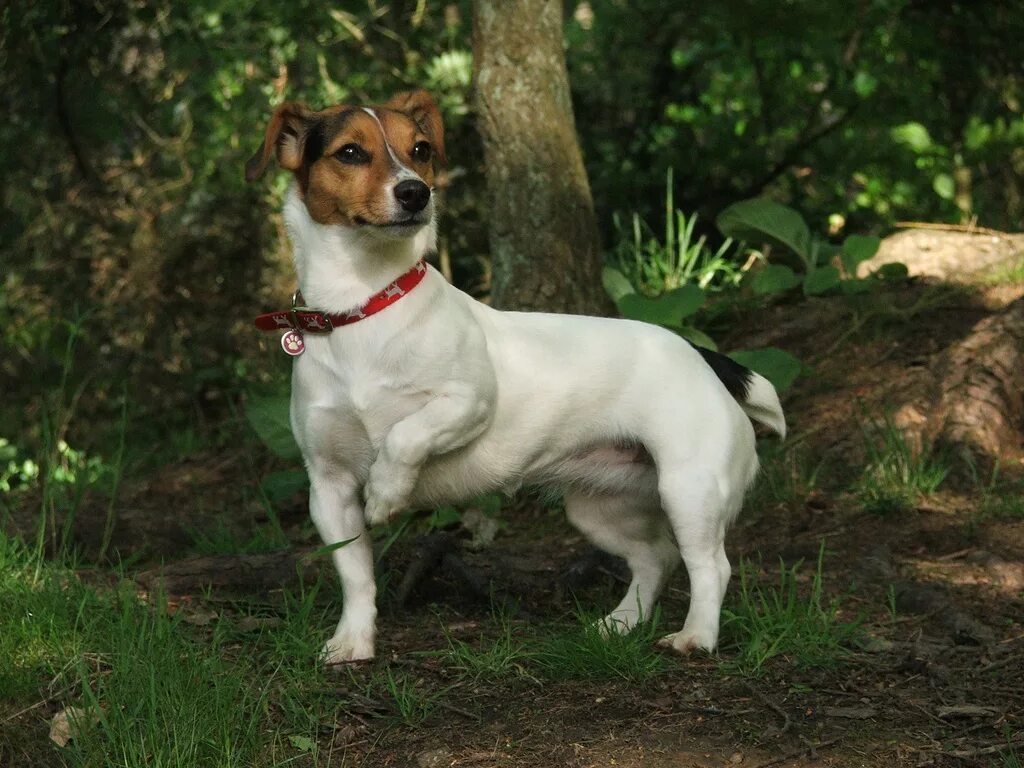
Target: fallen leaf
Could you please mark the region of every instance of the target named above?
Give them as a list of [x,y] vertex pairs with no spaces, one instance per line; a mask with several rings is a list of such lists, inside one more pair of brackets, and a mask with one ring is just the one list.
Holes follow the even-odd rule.
[[187,623],[195,626],[204,627],[208,625],[218,618],[218,614],[214,611],[207,609],[198,608],[186,611],[182,620]]
[[60,747],[64,747],[70,740],[84,728],[96,721],[95,715],[91,715],[85,709],[78,707],[68,707],[56,713],[50,722],[49,738]]
[[289,735],[288,739],[292,746],[301,751],[312,753],[316,750],[316,743],[311,739],[305,736],[297,735]]

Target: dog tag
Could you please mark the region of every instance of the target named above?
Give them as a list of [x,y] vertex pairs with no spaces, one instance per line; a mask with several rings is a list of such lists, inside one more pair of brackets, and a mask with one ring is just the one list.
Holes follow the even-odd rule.
[[292,329],[285,332],[281,338],[281,346],[285,353],[291,356],[297,356],[303,353],[304,349],[304,341],[302,333],[298,330]]

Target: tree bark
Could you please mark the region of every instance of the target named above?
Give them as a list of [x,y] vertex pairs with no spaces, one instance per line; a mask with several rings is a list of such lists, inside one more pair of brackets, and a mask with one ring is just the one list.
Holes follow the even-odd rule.
[[602,290],[600,244],[590,189],[576,135],[563,46],[561,0],[477,0],[474,7],[473,39],[476,107],[484,150],[488,195],[489,234],[493,263],[492,302],[496,307],[578,313],[608,313],[612,306]]
[[929,430],[942,443],[984,465],[1019,453],[1022,447],[1024,419],[1024,299],[1018,299],[1001,312],[979,322],[968,336],[944,352],[937,367],[939,391]]

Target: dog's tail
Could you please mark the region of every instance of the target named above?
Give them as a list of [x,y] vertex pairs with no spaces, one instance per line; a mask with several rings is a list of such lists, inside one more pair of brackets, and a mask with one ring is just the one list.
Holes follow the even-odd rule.
[[786,433],[786,422],[777,392],[772,384],[764,377],[724,355],[699,346],[693,345],[712,369],[744,411],[751,419],[765,425],[784,439]]

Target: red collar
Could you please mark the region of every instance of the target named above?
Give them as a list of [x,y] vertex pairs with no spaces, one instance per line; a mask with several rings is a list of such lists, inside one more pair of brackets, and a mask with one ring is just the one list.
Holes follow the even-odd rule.
[[415,266],[370,298],[361,306],[347,312],[334,314],[318,311],[302,305],[301,293],[297,291],[293,297],[291,309],[262,314],[255,318],[254,324],[259,330],[266,331],[282,330],[286,332],[281,344],[289,354],[300,354],[303,347],[300,333],[329,333],[335,328],[360,321],[384,309],[399,300],[421,282],[427,271],[425,262],[421,260]]

